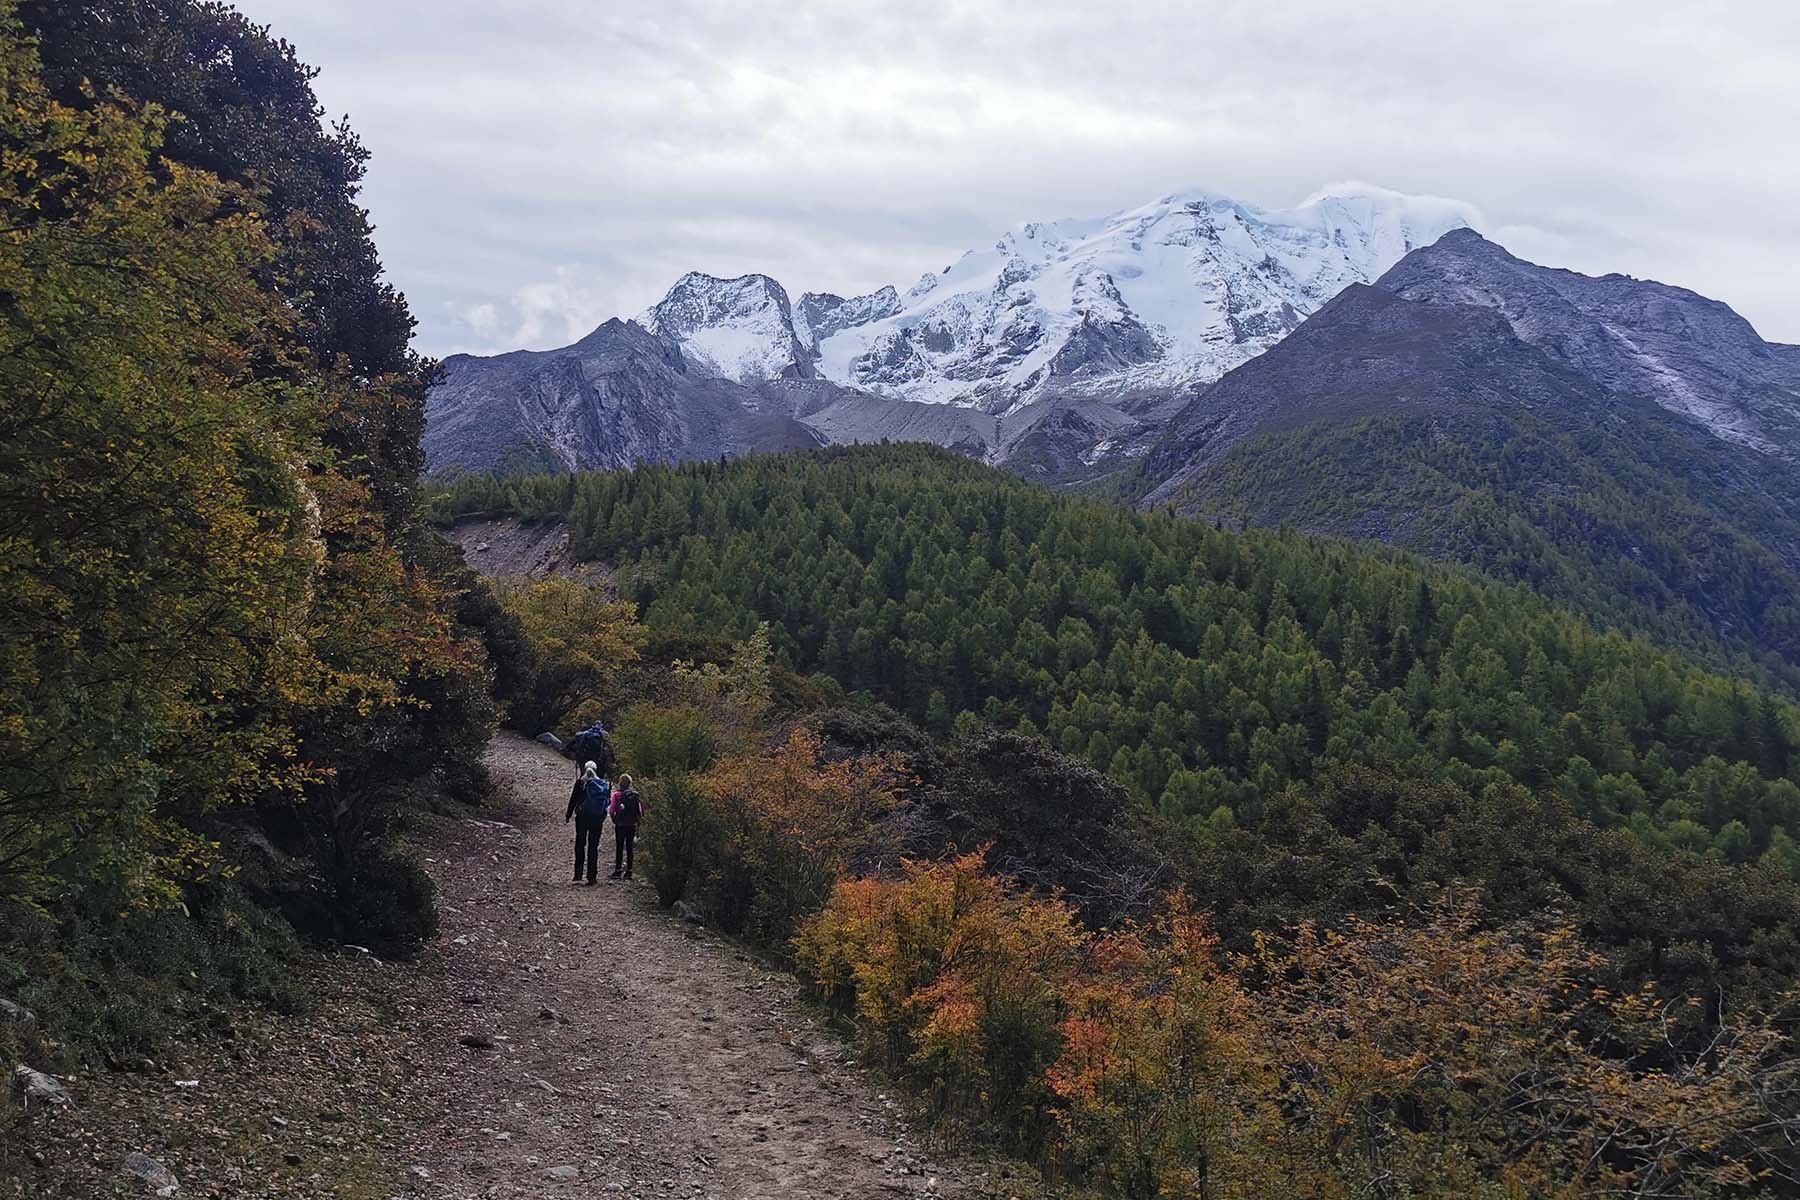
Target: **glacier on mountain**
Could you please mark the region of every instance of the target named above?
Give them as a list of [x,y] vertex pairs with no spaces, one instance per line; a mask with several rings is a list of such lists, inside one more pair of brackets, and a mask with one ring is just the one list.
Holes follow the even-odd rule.
[[968,251],[940,274],[927,274],[901,297],[892,286],[858,298],[808,292],[794,305],[775,281],[759,274],[728,280],[690,274],[638,320],[653,332],[673,340],[700,369],[734,380],[813,377],[893,399],[967,406],[1002,415],[1023,410],[1048,393],[1114,397],[1210,382],[1272,345],[1348,284],[1372,281],[1409,252],[1479,218],[1471,206],[1351,183],[1325,189],[1291,209],[1268,210],[1203,191],[1182,191],[1104,217],[1023,224],[984,249]]
[[998,412],[1017,409],[1047,389],[1104,395],[1209,382],[1272,345],[1348,284],[1372,281],[1407,253],[1479,218],[1469,206],[1357,185],[1324,190],[1293,209],[1267,210],[1202,191],[1177,192],[1106,217],[1026,224],[1002,236],[990,249],[968,252],[942,274],[923,279],[897,314],[843,328],[818,343],[820,375],[844,385],[905,399],[963,404]]

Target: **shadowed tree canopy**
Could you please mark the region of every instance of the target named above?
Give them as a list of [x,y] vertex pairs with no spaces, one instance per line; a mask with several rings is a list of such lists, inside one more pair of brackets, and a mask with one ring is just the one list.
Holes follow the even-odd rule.
[[384,279],[367,212],[357,200],[369,153],[344,119],[328,125],[310,86],[317,70],[300,61],[291,45],[223,4],[181,0],[27,0],[19,9],[26,33],[38,39],[43,78],[53,98],[74,107],[91,106],[113,94],[175,114],[159,152],[170,161],[208,172],[255,193],[279,248],[262,270],[265,284],[289,297],[304,322],[299,337],[326,367],[342,358],[352,377],[368,382],[387,379],[386,401],[333,424],[327,435],[333,448],[359,464],[392,528],[407,520],[419,469],[424,397],[436,365],[408,348],[415,323],[403,295]]

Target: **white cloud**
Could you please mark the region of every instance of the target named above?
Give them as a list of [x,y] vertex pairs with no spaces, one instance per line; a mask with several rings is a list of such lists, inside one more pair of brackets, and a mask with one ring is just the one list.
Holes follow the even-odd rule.
[[503,7],[469,0],[239,0],[323,71],[316,85],[328,111],[346,111],[375,153],[367,193],[385,262],[418,309],[425,350],[502,349],[505,337],[565,338],[575,325],[639,311],[683,271],[767,271],[794,289],[852,291],[910,279],[1021,220],[1100,214],[1192,183],[1268,206],[1293,205],[1326,180],[1349,177],[1473,202],[1517,252],[1582,269],[1664,278],[1731,302],[1769,336],[1800,341],[1800,244],[1793,216],[1800,157],[1787,149],[1800,122],[1800,5],[1770,0],[1707,6],[1646,5],[1637,0],[1366,0],[1362,3],[1154,0],[1101,6],[1084,0],[743,4],[733,0],[520,0]]

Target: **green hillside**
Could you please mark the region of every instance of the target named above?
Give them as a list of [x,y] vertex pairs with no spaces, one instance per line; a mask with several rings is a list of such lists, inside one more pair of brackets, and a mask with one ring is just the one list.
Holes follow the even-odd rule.
[[1492,409],[1441,422],[1388,413],[1351,422],[1319,421],[1242,442],[1171,498],[1178,509],[1235,524],[1279,526],[1379,540],[1519,583],[1597,620],[1648,635],[1697,659],[1792,690],[1800,678],[1800,573],[1791,565],[1800,548],[1800,521],[1779,498],[1792,492],[1779,463],[1765,463],[1713,439],[1698,438],[1669,418],[1622,409],[1591,427],[1520,409]]
[[438,517],[503,506],[527,517],[568,516],[580,556],[613,561],[650,624],[740,635],[767,619],[790,666],[881,697],[940,734],[976,721],[1041,730],[1055,745],[1107,772],[1170,818],[1255,823],[1282,788],[1341,763],[1377,764],[1475,789],[1497,781],[1558,790],[1600,825],[1625,825],[1648,843],[1714,851],[1736,862],[1769,854],[1788,862],[1800,819],[1800,726],[1793,706],[1556,608],[1532,595],[1398,555],[1295,534],[1222,532],[1202,522],[1072,500],[940,451],[908,446],[853,449],[559,479],[461,482],[435,498]]

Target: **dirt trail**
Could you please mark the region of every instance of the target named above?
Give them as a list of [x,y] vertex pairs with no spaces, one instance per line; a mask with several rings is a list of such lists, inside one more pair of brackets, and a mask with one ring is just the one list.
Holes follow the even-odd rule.
[[[906,1134],[899,1106],[879,1093],[797,1003],[792,980],[764,969],[715,936],[658,911],[644,881],[570,886],[572,835],[561,819],[572,771],[568,762],[533,742],[502,736],[488,759],[505,799],[505,821],[473,825],[461,844],[429,864],[441,887],[446,980],[440,1010],[446,1054],[444,1122],[413,1149],[414,1194],[460,1197],[667,1196],[729,1200],[1010,1195],[1003,1183],[962,1175],[925,1155]],[[465,1035],[493,1048],[464,1047]]]

